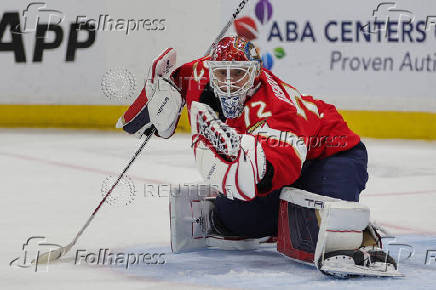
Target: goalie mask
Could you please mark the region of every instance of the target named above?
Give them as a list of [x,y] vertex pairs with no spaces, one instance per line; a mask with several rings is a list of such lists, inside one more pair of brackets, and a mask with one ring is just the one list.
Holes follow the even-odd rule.
[[236,118],[241,115],[249,90],[253,88],[257,82],[260,74],[261,62],[258,49],[251,43],[240,37],[225,37],[218,42],[212,54],[211,59],[208,63],[209,69],[210,84],[214,91],[215,95],[219,98],[225,118]]

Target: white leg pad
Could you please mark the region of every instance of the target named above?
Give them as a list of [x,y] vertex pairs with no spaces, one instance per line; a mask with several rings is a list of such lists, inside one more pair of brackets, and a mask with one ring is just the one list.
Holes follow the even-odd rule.
[[315,265],[318,265],[317,260],[325,253],[337,250],[347,250],[356,249],[361,246],[363,238],[363,231],[369,224],[370,211],[368,207],[357,202],[349,202],[334,198],[319,195],[303,190],[287,187],[282,190],[280,198],[285,201],[306,208],[316,209],[318,213],[319,223],[319,227],[318,240],[316,246],[314,257]]

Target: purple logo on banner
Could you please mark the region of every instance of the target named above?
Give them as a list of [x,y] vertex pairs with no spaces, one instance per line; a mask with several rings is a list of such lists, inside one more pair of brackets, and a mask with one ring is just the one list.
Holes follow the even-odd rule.
[[264,24],[271,19],[272,15],[272,4],[268,1],[270,0],[261,0],[256,4],[255,9],[255,14],[257,18],[261,23],[262,25]]
[[[245,16],[235,20],[234,26],[235,30],[239,36],[245,38],[250,41],[256,40],[258,37],[258,29],[254,17]],[[272,3],[268,0],[259,0],[255,6],[254,13],[259,24],[259,21],[262,26],[272,19],[273,12],[273,8]],[[274,64],[275,60],[283,59],[286,55],[285,50],[281,47],[277,47],[271,52],[266,52],[262,54],[262,59],[263,67],[269,70],[271,70]]]

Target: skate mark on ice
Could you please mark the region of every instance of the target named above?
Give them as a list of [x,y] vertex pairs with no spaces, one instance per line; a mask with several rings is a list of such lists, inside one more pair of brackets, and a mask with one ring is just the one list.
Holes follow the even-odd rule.
[[405,196],[412,195],[431,194],[436,194],[436,189],[431,190],[414,191],[408,192],[398,192],[382,193],[368,194],[364,193],[363,196],[366,197],[376,197],[395,196]]
[[[107,176],[112,175],[118,175],[119,172],[103,170],[101,169],[72,164],[70,163],[55,161],[25,155],[5,152],[0,152],[0,155],[13,158],[29,161],[32,161],[59,167],[73,169],[83,171],[91,172]],[[167,184],[168,182],[161,180],[145,178],[128,174],[129,177],[136,180],[154,184]]]

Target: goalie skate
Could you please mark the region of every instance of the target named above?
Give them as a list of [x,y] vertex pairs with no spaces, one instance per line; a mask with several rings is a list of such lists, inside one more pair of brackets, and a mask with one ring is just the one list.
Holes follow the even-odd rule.
[[363,276],[370,277],[401,277],[405,276],[397,270],[397,266],[393,258],[380,249],[375,248],[367,251],[363,249],[347,251],[336,251],[325,254],[319,261],[318,268],[324,274],[338,278],[346,278]]
[[[196,185],[192,187],[175,188],[171,191],[169,208],[170,212],[171,244],[172,251],[176,253],[192,251],[203,249],[211,247],[228,250],[249,250],[258,248],[260,244],[269,241],[269,237],[258,239],[251,239],[238,236],[230,236],[217,233],[211,223],[211,213],[214,206],[215,197],[217,193],[212,191],[210,187]],[[195,187],[195,191],[191,189]]]

